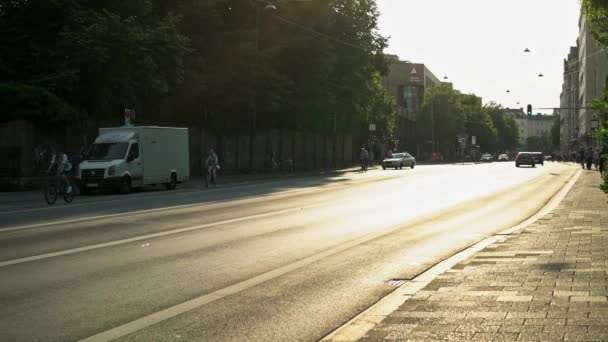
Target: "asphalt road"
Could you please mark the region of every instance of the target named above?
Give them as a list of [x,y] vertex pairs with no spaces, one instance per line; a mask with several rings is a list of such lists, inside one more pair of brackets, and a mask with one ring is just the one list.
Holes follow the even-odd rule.
[[389,279],[410,279],[449,256],[489,236],[523,221],[543,206],[577,170],[576,166],[554,163],[534,168],[517,168],[510,162],[478,165],[419,166],[412,170],[371,170],[366,173],[346,173],[341,175],[243,183],[211,190],[148,191],[125,196],[80,196],[71,205],[41,206],[31,204],[0,209],[0,327],[1,341],[68,341],[88,338],[92,341],[122,340],[137,341],[314,341],[320,339],[395,289]]

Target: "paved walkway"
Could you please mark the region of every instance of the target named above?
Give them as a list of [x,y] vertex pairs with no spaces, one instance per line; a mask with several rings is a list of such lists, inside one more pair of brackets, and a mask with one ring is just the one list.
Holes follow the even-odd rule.
[[568,194],[554,210],[525,228],[500,238],[449,269],[407,296],[402,296],[396,310],[377,317],[372,313],[350,325],[350,333],[345,329],[332,337],[332,341],[383,341],[387,340],[416,341],[608,341],[608,198],[598,187],[600,179],[597,172],[584,170]]

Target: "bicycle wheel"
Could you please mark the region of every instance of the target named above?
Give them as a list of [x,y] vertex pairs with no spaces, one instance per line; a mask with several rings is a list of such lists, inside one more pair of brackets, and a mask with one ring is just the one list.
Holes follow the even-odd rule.
[[63,197],[65,202],[67,203],[71,203],[73,201],[74,197],[74,189],[72,189],[68,194],[67,189],[64,189]]
[[56,202],[57,198],[57,188],[55,184],[48,184],[45,189],[44,195],[46,202],[50,205],[54,204]]

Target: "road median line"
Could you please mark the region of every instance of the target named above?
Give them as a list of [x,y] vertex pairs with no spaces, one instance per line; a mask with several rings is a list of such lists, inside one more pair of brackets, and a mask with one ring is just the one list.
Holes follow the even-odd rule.
[[[11,227],[4,228],[0,228],[0,234],[7,232],[30,229],[89,221],[118,218],[127,216],[131,216],[180,209],[184,209],[227,202],[227,199],[216,200],[156,208],[111,214],[107,214],[85,217],[56,221]],[[262,200],[269,196],[273,196],[280,198],[296,194],[305,194],[311,192],[322,191],[328,189],[328,187],[307,187],[281,191],[274,193],[259,195],[248,195],[237,200],[241,201]],[[360,179],[353,179],[354,183],[348,185],[357,185],[369,183],[369,179],[364,178]],[[197,195],[200,191],[193,190],[180,193],[180,195]],[[401,176],[392,176],[378,179],[377,181],[383,181],[401,178]],[[207,190],[206,192],[234,189],[238,187],[229,187],[227,188]],[[239,187],[237,188],[254,187],[259,186],[264,184],[253,184]],[[110,201],[102,201],[101,203],[121,201],[119,200],[112,200]],[[333,185],[331,187],[341,186],[339,185]],[[51,207],[42,209],[52,209]],[[69,209],[69,206],[64,207]],[[93,202],[85,204],[92,204]]]
[[164,236],[171,235],[227,224],[262,218],[272,216],[303,210],[314,206],[309,206],[307,207],[300,207],[265,213],[238,218],[204,224],[145,235],[97,244],[54,252],[10,260],[0,262],[0,267],[4,267],[39,260],[88,251],[102,248],[115,246]]

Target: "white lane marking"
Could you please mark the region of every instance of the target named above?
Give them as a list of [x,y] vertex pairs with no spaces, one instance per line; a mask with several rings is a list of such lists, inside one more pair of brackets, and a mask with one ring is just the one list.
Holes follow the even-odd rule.
[[[64,224],[73,223],[91,220],[104,219],[157,212],[177,209],[181,209],[199,206],[219,203],[226,200],[222,199],[209,201],[173,206],[119,213],[84,217],[76,219],[72,219],[27,225],[5,228],[0,228],[0,233],[12,231]],[[346,184],[338,183],[337,184],[325,185],[303,188],[305,189],[297,189],[287,190],[261,196],[281,196],[290,195],[296,193],[305,193],[318,191],[326,189],[329,187],[336,187]],[[197,191],[182,193],[187,195],[192,194],[197,194],[223,190],[228,189],[253,187],[261,185],[261,183],[236,187],[208,190],[203,192],[201,191]],[[390,177],[379,178],[378,180],[392,180],[402,178],[401,176],[394,176]],[[239,200],[244,200],[255,196],[247,195]],[[356,182],[355,184],[365,184],[365,182],[359,182],[355,179],[352,180]],[[102,203],[109,202],[111,201],[105,201]]]
[[[183,209],[192,207],[216,204],[226,200],[221,199],[215,200],[188,204],[149,209],[147,209],[121,213],[91,216],[75,219],[71,219],[60,221],[56,221],[6,228],[0,228],[0,233],[18,230],[28,229],[54,225],[59,225],[63,224],[80,222],[84,221],[102,219],[107,219],[126,216],[132,216],[163,211],[167,211],[177,209]],[[298,189],[292,190],[284,191],[273,194],[278,196],[300,192],[313,191],[309,189]],[[247,200],[247,198],[243,198],[240,200]],[[245,197],[251,197],[250,195]]]
[[[39,211],[53,210],[68,208],[78,207],[82,206],[91,205],[97,205],[101,203],[110,203],[123,201],[130,200],[139,199],[145,196],[144,194],[132,194],[128,196],[120,196],[123,198],[114,198],[118,196],[113,195],[102,199],[97,201],[91,199],[90,201],[82,201],[78,203],[74,203],[57,206],[50,206],[38,207],[23,209],[19,209],[11,211],[0,211],[0,215],[23,213]],[[199,192],[194,190],[188,189],[179,189],[181,190],[174,191],[173,195],[177,194],[180,195],[196,193]],[[165,195],[153,194],[147,194],[146,198],[155,198],[162,197]]]
[[226,224],[261,218],[283,214],[303,210],[314,206],[308,206],[306,207],[301,207],[288,209],[243,217],[221,221],[204,224],[161,232],[114,241],[92,245],[76,248],[55,252],[16,259],[0,262],[0,267],[24,263],[44,259],[82,252],[101,248],[108,247],[144,240],[170,235]]
[[176,305],[122,325],[81,340],[81,342],[92,342],[111,341],[143,329],[176,316],[223,298],[232,295],[288,273],[302,267],[309,265],[322,259],[385,235],[402,228],[402,225],[397,225],[391,229],[368,235],[351,241],[287,265],[210,293]]
[[[98,342],[115,340],[171,318],[228,296],[232,295],[280,276],[297,269],[311,264],[329,256],[339,253],[353,247],[361,244],[389,234],[402,228],[402,225],[397,225],[392,228],[358,238],[317,254],[246,280],[213,292],[176,305],[152,314],[148,315],[114,328],[107,330],[82,340],[84,342]],[[424,273],[427,277],[433,271]],[[446,261],[439,263],[445,267]],[[496,236],[492,238],[501,238]]]

